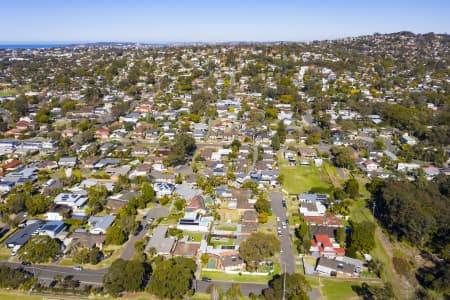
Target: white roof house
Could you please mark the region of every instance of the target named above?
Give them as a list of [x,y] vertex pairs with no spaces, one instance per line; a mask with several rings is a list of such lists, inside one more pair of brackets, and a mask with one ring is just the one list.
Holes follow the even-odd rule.
[[92,234],[106,234],[107,229],[112,225],[115,219],[115,216],[92,216],[88,219],[88,223],[89,223],[91,227],[89,232]]
[[54,200],[54,203],[58,205],[63,205],[71,207],[73,209],[77,209],[81,207],[87,203],[88,199],[88,197],[86,193],[59,193]]

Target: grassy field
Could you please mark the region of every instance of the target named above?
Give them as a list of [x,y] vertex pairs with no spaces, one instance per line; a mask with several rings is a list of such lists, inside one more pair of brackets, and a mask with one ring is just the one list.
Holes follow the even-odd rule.
[[0,90],[0,97],[5,97],[14,96],[19,93],[17,89],[2,89],[4,90]]
[[280,172],[284,177],[283,184],[283,188],[290,194],[295,194],[307,192],[314,188],[315,189],[320,189],[325,191],[330,189],[331,185],[328,175],[325,171],[312,165],[308,166],[294,166],[280,165]]

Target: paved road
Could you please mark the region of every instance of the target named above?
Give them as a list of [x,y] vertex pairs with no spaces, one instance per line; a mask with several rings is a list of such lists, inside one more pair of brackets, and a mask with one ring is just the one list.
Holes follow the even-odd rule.
[[268,194],[268,196],[271,202],[272,210],[275,214],[280,220],[277,224],[277,227],[281,228],[282,234],[279,238],[281,243],[280,260],[281,258],[282,271],[286,270],[287,273],[295,273],[296,269],[296,263],[292,246],[291,235],[289,231],[289,226],[283,229],[282,224],[287,218],[287,213],[286,208],[282,206],[283,195],[279,192],[272,192]]
[[[196,282],[194,282],[194,288],[196,288],[196,291],[202,293],[207,293],[207,290],[209,286],[213,285],[220,286],[225,293],[230,287],[234,283],[232,282],[217,281],[205,282],[200,280],[196,280]],[[243,294],[248,296],[251,293],[258,294],[256,295],[262,294],[262,290],[268,287],[268,285],[266,284],[248,283],[239,283],[241,286],[241,290]]]
[[23,266],[18,263],[0,262],[1,265],[6,265],[12,268],[22,268],[33,274],[40,279],[52,281],[55,275],[61,274],[64,277],[69,275],[73,275],[73,279],[78,280],[82,283],[94,285],[101,285],[102,283],[103,275],[107,273],[107,269],[94,270],[90,270],[86,269],[82,271],[76,271],[69,267],[39,265]]
[[303,116],[303,121],[308,125],[306,126],[312,127],[314,124],[314,118],[312,116],[312,110],[308,110],[303,114],[302,118]]

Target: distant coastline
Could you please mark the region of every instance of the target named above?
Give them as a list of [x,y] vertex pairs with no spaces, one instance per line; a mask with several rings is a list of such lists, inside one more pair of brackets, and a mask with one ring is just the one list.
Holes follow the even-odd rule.
[[0,44],[0,49],[39,49],[52,48],[65,47],[73,44],[66,43],[68,44],[63,43],[59,44],[44,43],[40,44],[41,43],[34,43],[36,44],[30,43],[22,44],[16,43],[18,44]]

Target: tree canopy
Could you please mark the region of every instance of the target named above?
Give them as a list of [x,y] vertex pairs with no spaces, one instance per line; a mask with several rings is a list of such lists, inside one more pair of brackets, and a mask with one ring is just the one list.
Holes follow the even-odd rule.
[[61,246],[57,240],[53,239],[46,235],[37,235],[30,239],[21,250],[23,254],[23,259],[30,262],[35,263],[44,263],[49,261],[49,260],[54,258],[59,251]]
[[270,300],[274,300],[283,299],[284,281],[284,276],[286,276],[285,281],[285,295],[286,299],[291,300],[306,300],[310,298],[306,293],[312,289],[304,276],[298,273],[293,274],[285,274],[275,275],[273,279],[269,283],[269,288],[263,289],[263,295],[265,299]]
[[260,262],[272,256],[280,250],[280,243],[276,236],[269,234],[262,233],[258,232],[259,233],[254,233],[246,240],[240,244],[239,252],[241,257],[247,264],[249,268],[254,268],[258,262]]
[[175,299],[183,299],[186,294],[192,289],[192,282],[194,279],[194,273],[197,267],[195,261],[189,258],[181,257],[176,257],[158,263],[156,264],[148,289],[149,292],[160,298]]

